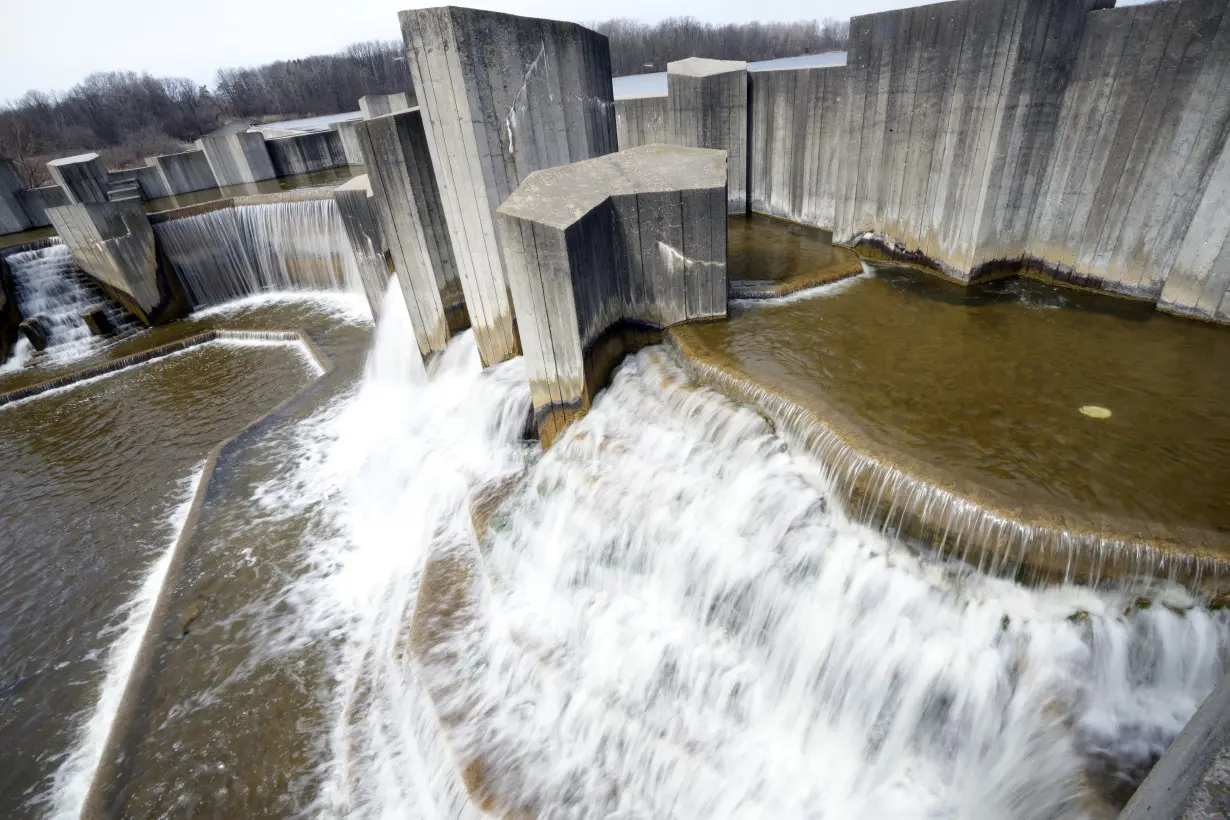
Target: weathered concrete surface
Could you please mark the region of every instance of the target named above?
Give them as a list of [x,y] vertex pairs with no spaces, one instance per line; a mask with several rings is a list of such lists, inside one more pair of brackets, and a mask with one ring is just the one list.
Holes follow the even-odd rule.
[[407,111],[366,120],[356,129],[362,141],[366,167],[377,212],[422,355],[443,351],[449,337],[449,314],[462,309],[464,300],[439,188],[432,166],[422,115],[418,107]]
[[333,196],[341,215],[349,243],[356,260],[365,294],[374,318],[378,317],[390,273],[386,255],[387,247],[374,203],[368,175],[364,174],[356,177],[333,191]]
[[48,208],[68,204],[68,199],[62,188],[57,185],[49,185],[36,188],[25,189],[18,192],[18,198],[29,219],[31,228],[49,227],[51,223],[46,213]]
[[727,306],[726,236],[726,154],[721,151],[655,144],[532,174],[498,210],[498,221],[541,440],[547,448],[573,420],[586,413],[594,396],[628,347],[637,346],[637,338],[621,340],[614,351],[604,342],[612,331],[631,326],[645,344],[651,332],[685,321],[725,317]]
[[165,188],[170,196],[219,187],[205,152],[199,149],[190,151],[147,158],[146,162],[159,169],[164,181]]
[[7,254],[16,252],[29,246],[0,251],[0,364],[9,358],[18,339],[18,328],[22,319],[16,300],[15,287],[11,270],[5,258]]
[[330,128],[338,133],[342,143],[344,153],[348,164],[352,166],[362,165],[364,161],[361,142],[357,133],[358,121],[343,121],[331,124]]
[[666,95],[634,98],[615,99],[616,124],[618,145],[620,150],[651,144],[665,144],[670,142],[667,126],[668,99]]
[[751,210],[831,230],[834,224],[835,205],[838,194],[838,162],[843,150],[845,115],[843,99],[847,81],[846,68],[842,66],[758,72],[750,74],[752,110],[749,180],[749,204]]
[[1175,310],[1216,318],[1227,277],[1222,276],[1215,296],[1203,291],[1218,278],[1213,272],[1230,223],[1225,214],[1225,176],[1218,183],[1219,165],[1230,126],[1230,4],[1223,0],[1183,0],[1179,2],[1096,11],[1089,16],[1074,75],[1065,95],[1056,149],[1033,225],[1028,254],[1060,277],[1103,289],[1166,303]]
[[143,167],[132,170],[132,177],[137,180],[142,198],[147,200],[162,198],[172,195],[161,172],[156,166],[150,165],[147,158],[147,165]]
[[748,117],[748,78],[746,62],[689,58],[668,64],[667,126],[670,143],[683,146],[724,150],[729,154],[728,213],[747,213]]
[[847,117],[835,212],[834,238],[850,243],[871,242],[899,258],[924,258],[957,279],[966,280],[986,262],[1022,257],[1034,209],[1056,141],[1058,118],[1089,11],[1112,3],[1108,0],[960,0],[952,2],[853,18],[847,62]]
[[70,203],[95,203],[107,201],[107,189],[108,173],[97,153],[88,153],[80,155],[52,160],[47,165],[53,180],[64,192]]
[[225,129],[204,136],[197,140],[197,145],[205,154],[218,187],[263,181],[277,177],[262,133]]
[[276,175],[280,177],[297,175],[346,166],[349,164],[340,134],[331,130],[324,130],[266,140],[265,144]]
[[47,209],[49,218],[80,268],[102,285],[108,294],[118,301],[146,325],[160,324],[182,316],[187,311],[188,303],[181,285],[167,264],[161,264],[152,227],[139,202],[130,201],[118,203],[77,203]]
[[361,97],[358,102],[363,118],[367,119],[405,111],[417,105],[414,95],[407,92],[401,92],[396,94],[382,95],[368,95]]
[[12,160],[0,156],[0,234],[17,233],[32,227],[32,223],[20,200],[20,193],[23,188],[23,183]]
[[617,147],[608,40],[603,36],[574,24],[451,7],[401,11],[400,20],[418,96],[424,110],[426,131],[469,316],[483,362],[488,365],[515,356],[520,350],[508,289],[508,284],[495,229],[495,210],[532,172],[610,153]]
[[1160,759],[1119,816],[1119,820],[1222,820],[1230,815],[1230,677],[1227,677],[1208,697]]

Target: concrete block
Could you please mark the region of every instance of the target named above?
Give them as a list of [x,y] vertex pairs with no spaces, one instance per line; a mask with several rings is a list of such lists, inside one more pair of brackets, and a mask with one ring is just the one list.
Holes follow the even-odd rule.
[[133,178],[137,180],[143,199],[147,200],[163,198],[172,195],[160,170],[147,160],[147,166],[132,170]]
[[405,111],[417,105],[413,93],[401,92],[396,94],[382,95],[367,95],[360,98],[359,103],[360,110],[364,119],[369,119],[394,113]]
[[343,121],[334,123],[329,127],[338,133],[342,143],[343,150],[348,164],[352,166],[358,166],[364,163],[361,142],[357,133],[358,123],[354,121]]
[[157,167],[164,180],[165,188],[171,196],[219,187],[205,152],[199,149],[190,151],[147,158],[147,164]]
[[667,97],[662,95],[636,98],[623,98],[614,100],[618,146],[620,150],[625,150],[643,145],[666,143],[670,142],[667,130]]
[[726,316],[726,153],[721,151],[661,145],[646,146],[531,174],[498,210],[497,217],[541,441],[547,448],[573,420],[583,415],[625,350],[644,344],[654,332],[677,323]]
[[323,130],[266,140],[265,144],[276,175],[282,177],[305,174],[349,165],[340,134],[332,130]]
[[275,178],[276,174],[263,135],[259,133],[224,129],[202,137],[195,143],[205,154],[214,177],[219,187],[257,182]]
[[117,203],[77,203],[49,208],[46,213],[78,266],[105,288],[107,292],[147,325],[159,324],[182,316],[187,311],[187,302],[180,284],[168,267],[159,264],[154,233],[148,218],[137,200]]
[[48,208],[69,204],[67,196],[59,185],[51,185],[36,188],[26,189],[18,192],[18,198],[29,219],[31,228],[49,227],[51,223],[46,213]]
[[518,354],[519,346],[506,275],[494,223],[496,209],[532,172],[611,153],[617,145],[608,42],[603,36],[574,24],[451,7],[401,11],[401,24],[417,92],[425,117],[426,132],[468,311],[483,362],[488,365]]
[[95,203],[107,201],[107,191],[108,173],[97,153],[88,153],[80,155],[53,160],[47,163],[53,181],[61,187],[70,203]]
[[357,129],[362,144],[375,207],[415,331],[422,355],[443,351],[449,337],[450,317],[464,308],[464,300],[437,179],[432,166],[421,111],[415,109],[362,121]]
[[728,213],[745,213],[747,209],[748,119],[748,77],[745,62],[690,58],[668,63],[668,131],[670,143],[683,146],[725,150],[729,156]]
[[32,221],[22,205],[20,194],[24,187],[21,178],[13,161],[6,158],[0,158],[0,234],[18,233],[32,227]]
[[374,317],[378,317],[390,273],[386,257],[387,245],[381,227],[368,175],[364,174],[356,177],[334,190],[332,195],[341,215],[349,243],[356,260],[365,294]]

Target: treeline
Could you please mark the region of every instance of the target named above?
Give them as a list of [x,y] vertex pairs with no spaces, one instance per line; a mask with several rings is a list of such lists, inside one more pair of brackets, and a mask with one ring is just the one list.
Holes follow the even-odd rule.
[[28,185],[48,183],[45,163],[51,158],[97,150],[111,169],[143,164],[144,157],[183,150],[196,138],[233,119],[281,119],[356,110],[359,96],[411,90],[412,83],[400,42],[369,42],[352,45],[338,54],[276,62],[255,68],[224,69],[218,72],[214,89],[183,78],[161,78],[130,72],[105,72],[93,74],[64,94],[33,91],[0,109],[0,155],[15,160]]
[[[0,155],[15,160],[28,185],[47,184],[47,160],[88,151],[98,151],[110,169],[140,165],[147,156],[184,150],[192,140],[234,119],[271,120],[354,111],[360,96],[414,90],[401,42],[372,41],[353,45],[339,53],[276,62],[253,68],[220,69],[212,89],[184,78],[161,78],[130,72],[94,73],[66,93],[31,92],[0,109]],[[664,70],[668,61],[694,56],[751,61],[844,49],[848,35],[848,23],[830,19],[821,21],[711,25],[689,18],[673,18],[654,25],[619,18],[591,25],[610,39],[613,72],[616,76]]]
[[830,19],[787,23],[707,24],[692,18],[671,18],[654,25],[627,19],[615,19],[590,25],[609,38],[613,75],[619,76],[665,70],[668,62],[692,56],[711,58],[756,61],[845,49],[849,31],[848,21]]

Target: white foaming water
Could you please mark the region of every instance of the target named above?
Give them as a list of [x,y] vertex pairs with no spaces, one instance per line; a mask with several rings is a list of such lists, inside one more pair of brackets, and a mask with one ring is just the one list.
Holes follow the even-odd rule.
[[195,308],[205,307],[268,291],[339,290],[362,294],[361,280],[336,203],[331,198],[235,206],[159,223],[154,227]]
[[106,654],[103,677],[96,702],[82,718],[78,737],[71,750],[56,772],[45,800],[49,805],[49,816],[58,820],[76,820],[80,815],[138,655],[194,499],[204,475],[204,465],[199,465],[179,487],[180,502],[166,519],[167,546],[150,565],[145,578],[133,597],[116,615],[118,622],[111,630],[117,635]]
[[[846,518],[818,465],[789,451],[760,415],[694,385],[659,347],[627,361],[591,412],[539,460],[519,439],[530,401],[519,360],[481,372],[470,334],[454,341],[427,379],[397,299],[389,296],[363,383],[353,395],[303,430],[301,467],[261,489],[271,515],[325,510],[306,543],[311,569],[296,583],[302,632],[328,637],[332,658],[317,810],[326,815],[454,817],[469,813],[457,765],[477,761],[493,810],[515,816],[631,817],[1034,818],[1110,816],[1114,811],[1099,795],[1139,779],[1226,669],[1230,624],[1175,587],[1158,586],[1142,606],[1140,593],[1070,587],[1030,589],[917,554]],[[525,471],[524,481],[493,522],[465,629],[445,638],[426,661],[411,659],[407,639],[425,559],[444,550],[478,556],[467,508],[474,491]],[[467,719],[442,729],[436,714]]]
[[[13,274],[17,305],[22,318],[45,317],[48,333],[47,362],[60,363],[80,358],[95,349],[101,342],[92,335],[82,317],[91,310],[101,307],[114,327],[121,330],[132,322],[131,317],[118,305],[84,284],[84,276],[72,259],[67,247],[57,240],[48,247],[11,254],[5,258]],[[24,365],[32,353],[29,343],[22,338],[6,370],[12,370]]]

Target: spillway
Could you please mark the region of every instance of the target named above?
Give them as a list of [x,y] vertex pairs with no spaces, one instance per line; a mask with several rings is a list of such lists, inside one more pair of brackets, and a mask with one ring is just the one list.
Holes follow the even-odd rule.
[[195,309],[221,304],[229,300],[263,292],[306,290],[339,290],[362,292],[357,269],[337,207],[331,198],[298,201],[274,202],[223,208],[154,224],[155,231],[183,284]]
[[[51,362],[67,362],[81,357],[97,347],[99,343],[92,335],[84,320],[84,314],[101,307],[112,327],[122,332],[133,327],[132,317],[117,303],[105,297],[74,262],[67,247],[54,238],[45,247],[16,252],[7,256],[6,260],[12,272],[16,299],[20,314],[26,318],[37,316],[44,317],[47,333],[47,360]],[[28,341],[21,339],[8,370],[26,363],[31,351]]]

